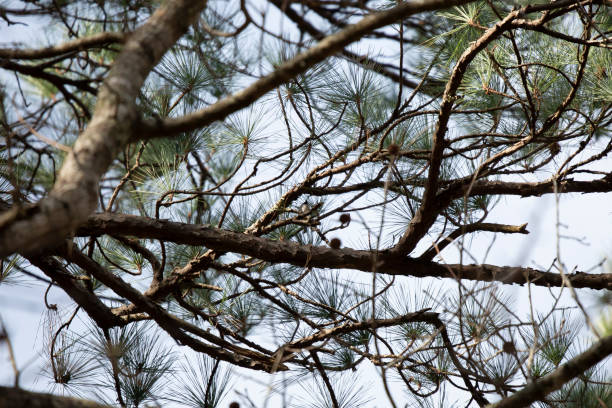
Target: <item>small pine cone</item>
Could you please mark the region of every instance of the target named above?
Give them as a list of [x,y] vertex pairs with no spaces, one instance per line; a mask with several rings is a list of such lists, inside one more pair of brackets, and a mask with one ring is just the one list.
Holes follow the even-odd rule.
[[341,240],[337,238],[334,238],[330,240],[329,244],[331,248],[335,249],[339,249],[341,246]]
[[397,144],[393,143],[388,146],[388,151],[389,155],[393,156],[397,156],[398,155],[400,151],[400,147]]
[[560,151],[561,150],[560,146],[558,142],[557,142],[550,144],[548,148],[550,153],[553,157],[557,155]]
[[508,341],[503,343],[503,351],[508,354],[512,354],[512,355],[516,353],[516,349],[513,342],[512,341]]

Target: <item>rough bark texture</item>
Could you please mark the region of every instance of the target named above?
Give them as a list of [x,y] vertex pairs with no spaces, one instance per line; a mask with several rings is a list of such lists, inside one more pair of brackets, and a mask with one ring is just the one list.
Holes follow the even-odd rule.
[[18,408],[22,407],[26,408],[107,408],[110,406],[100,404],[92,401],[70,397],[65,397],[49,394],[32,392],[21,389],[9,387],[0,387],[0,408]]
[[[266,238],[203,226],[159,220],[136,216],[104,213],[91,216],[87,222],[75,232],[77,236],[83,236],[109,234],[124,234],[141,238],[164,239],[181,244],[201,246],[224,252],[232,252],[251,256],[268,262],[285,263],[304,267],[335,268],[344,268],[370,272],[376,268],[376,272],[394,275],[423,277],[427,276],[448,278],[523,284],[530,283],[540,286],[559,287],[563,285],[562,276],[556,273],[541,271],[531,268],[488,265],[445,265],[430,261],[382,252],[377,254],[373,251],[355,250],[349,248],[333,249],[329,247],[300,245],[293,242],[283,241],[274,241]],[[612,289],[612,274],[587,274],[580,271],[567,275],[574,288]],[[376,266],[372,265],[375,255],[377,259]]]
[[147,75],[179,37],[184,34],[206,4],[204,1],[180,0],[163,5],[144,25],[130,36],[99,92],[94,115],[87,128],[79,137],[63,165],[53,189],[47,198],[34,205],[23,208],[16,207],[0,215],[0,257],[16,252],[26,253],[43,248],[66,237],[94,211],[97,203],[97,190],[99,181],[124,144],[129,140],[139,115],[135,103],[136,98]]

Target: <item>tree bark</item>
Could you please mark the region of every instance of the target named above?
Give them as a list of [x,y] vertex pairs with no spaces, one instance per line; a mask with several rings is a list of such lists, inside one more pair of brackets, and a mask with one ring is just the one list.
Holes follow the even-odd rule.
[[16,408],[20,407],[37,408],[109,408],[109,405],[103,405],[93,401],[71,397],[60,396],[49,394],[33,392],[17,388],[5,387],[0,387],[0,408]]
[[600,340],[587,350],[581,354],[564,364],[549,374],[528,385],[521,390],[497,403],[490,405],[491,408],[514,408],[525,407],[536,401],[544,399],[548,394],[559,389],[565,384],[575,378],[607,357],[612,353],[612,336],[607,336]]

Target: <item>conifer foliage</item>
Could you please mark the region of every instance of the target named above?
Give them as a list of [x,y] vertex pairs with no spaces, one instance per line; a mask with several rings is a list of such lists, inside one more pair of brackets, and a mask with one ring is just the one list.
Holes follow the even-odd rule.
[[[609,304],[612,276],[604,266],[570,268],[558,255],[549,268],[534,268],[527,256],[511,265],[489,263],[477,237],[516,234],[529,246],[528,226],[497,223],[489,217],[506,197],[604,193],[612,192],[612,4],[606,0],[482,1],[456,0],[235,0],[99,1],[27,0],[0,4],[0,30],[16,29],[34,41],[3,40],[0,51],[0,287],[43,281],[29,290],[40,292],[47,309],[40,351],[48,361],[41,375],[51,394],[32,393],[19,381],[20,367],[14,364],[15,388],[0,388],[0,406],[119,406],[260,407],[266,402],[259,388],[244,389],[242,378],[258,378],[275,405],[290,407],[444,406],[551,407],[612,407],[611,377],[604,367],[612,349],[612,322],[585,307],[585,295],[597,292]],[[15,362],[10,334],[0,320],[0,346]],[[64,304],[47,302],[48,291],[64,291]],[[545,302],[532,296],[548,287]],[[13,312],[5,308],[0,313],[6,323]],[[513,302],[519,293],[528,305]]]

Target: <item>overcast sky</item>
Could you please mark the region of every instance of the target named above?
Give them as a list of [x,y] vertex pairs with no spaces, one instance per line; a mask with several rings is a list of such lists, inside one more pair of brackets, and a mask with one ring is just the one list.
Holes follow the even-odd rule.
[[[556,257],[556,217],[555,200],[553,194],[537,198],[524,198],[512,197],[504,198],[486,221],[518,225],[528,222],[529,235],[516,235],[498,234],[486,261],[493,264],[531,266],[547,269]],[[561,195],[559,208],[562,225],[560,232],[565,238],[561,238],[561,256],[565,265],[570,269],[586,270],[599,263],[612,252],[612,193],[587,195],[575,194]],[[49,379],[41,377],[41,365],[48,361],[48,357],[38,358],[42,348],[42,334],[41,329],[45,308],[42,298],[47,286],[25,277],[20,285],[0,285],[0,315],[4,321],[15,351],[18,365],[22,369],[21,386],[28,389],[46,391],[50,389]],[[20,26],[8,26],[0,20],[0,39],[5,43],[19,40],[27,43],[40,42],[40,34]],[[247,377],[261,377],[259,372],[240,371],[248,375],[238,382],[235,389],[241,391],[247,389],[252,399],[259,404],[265,399],[266,389],[254,385]],[[477,262],[482,262],[494,233],[479,233],[468,245]],[[14,381],[6,347],[3,343],[0,347],[0,384],[9,385]],[[516,298],[519,313],[527,313],[526,290],[518,286],[506,286],[505,290]],[[50,290],[50,302],[73,309],[73,304],[58,288]],[[546,288],[535,288],[534,292],[542,310],[546,309],[551,299]],[[588,304],[592,304],[597,291],[579,290],[580,297]],[[379,390],[375,394],[377,399],[371,406],[387,406],[385,398]],[[456,261],[457,252],[449,248],[444,254],[446,262]],[[598,166],[607,171],[612,167],[612,160],[608,160]],[[394,387],[393,391],[401,402],[405,399],[398,387]],[[351,246],[350,233],[343,237],[343,245]],[[596,319],[601,311],[591,307],[592,318]],[[0,73],[0,79],[9,80],[4,74]],[[451,289],[455,283],[448,280],[448,284]],[[475,263],[470,259],[466,259],[465,263]],[[601,268],[592,272],[604,272]],[[271,402],[268,406],[276,406]],[[232,399],[231,392],[228,401]],[[378,383],[378,379],[371,378]]]

